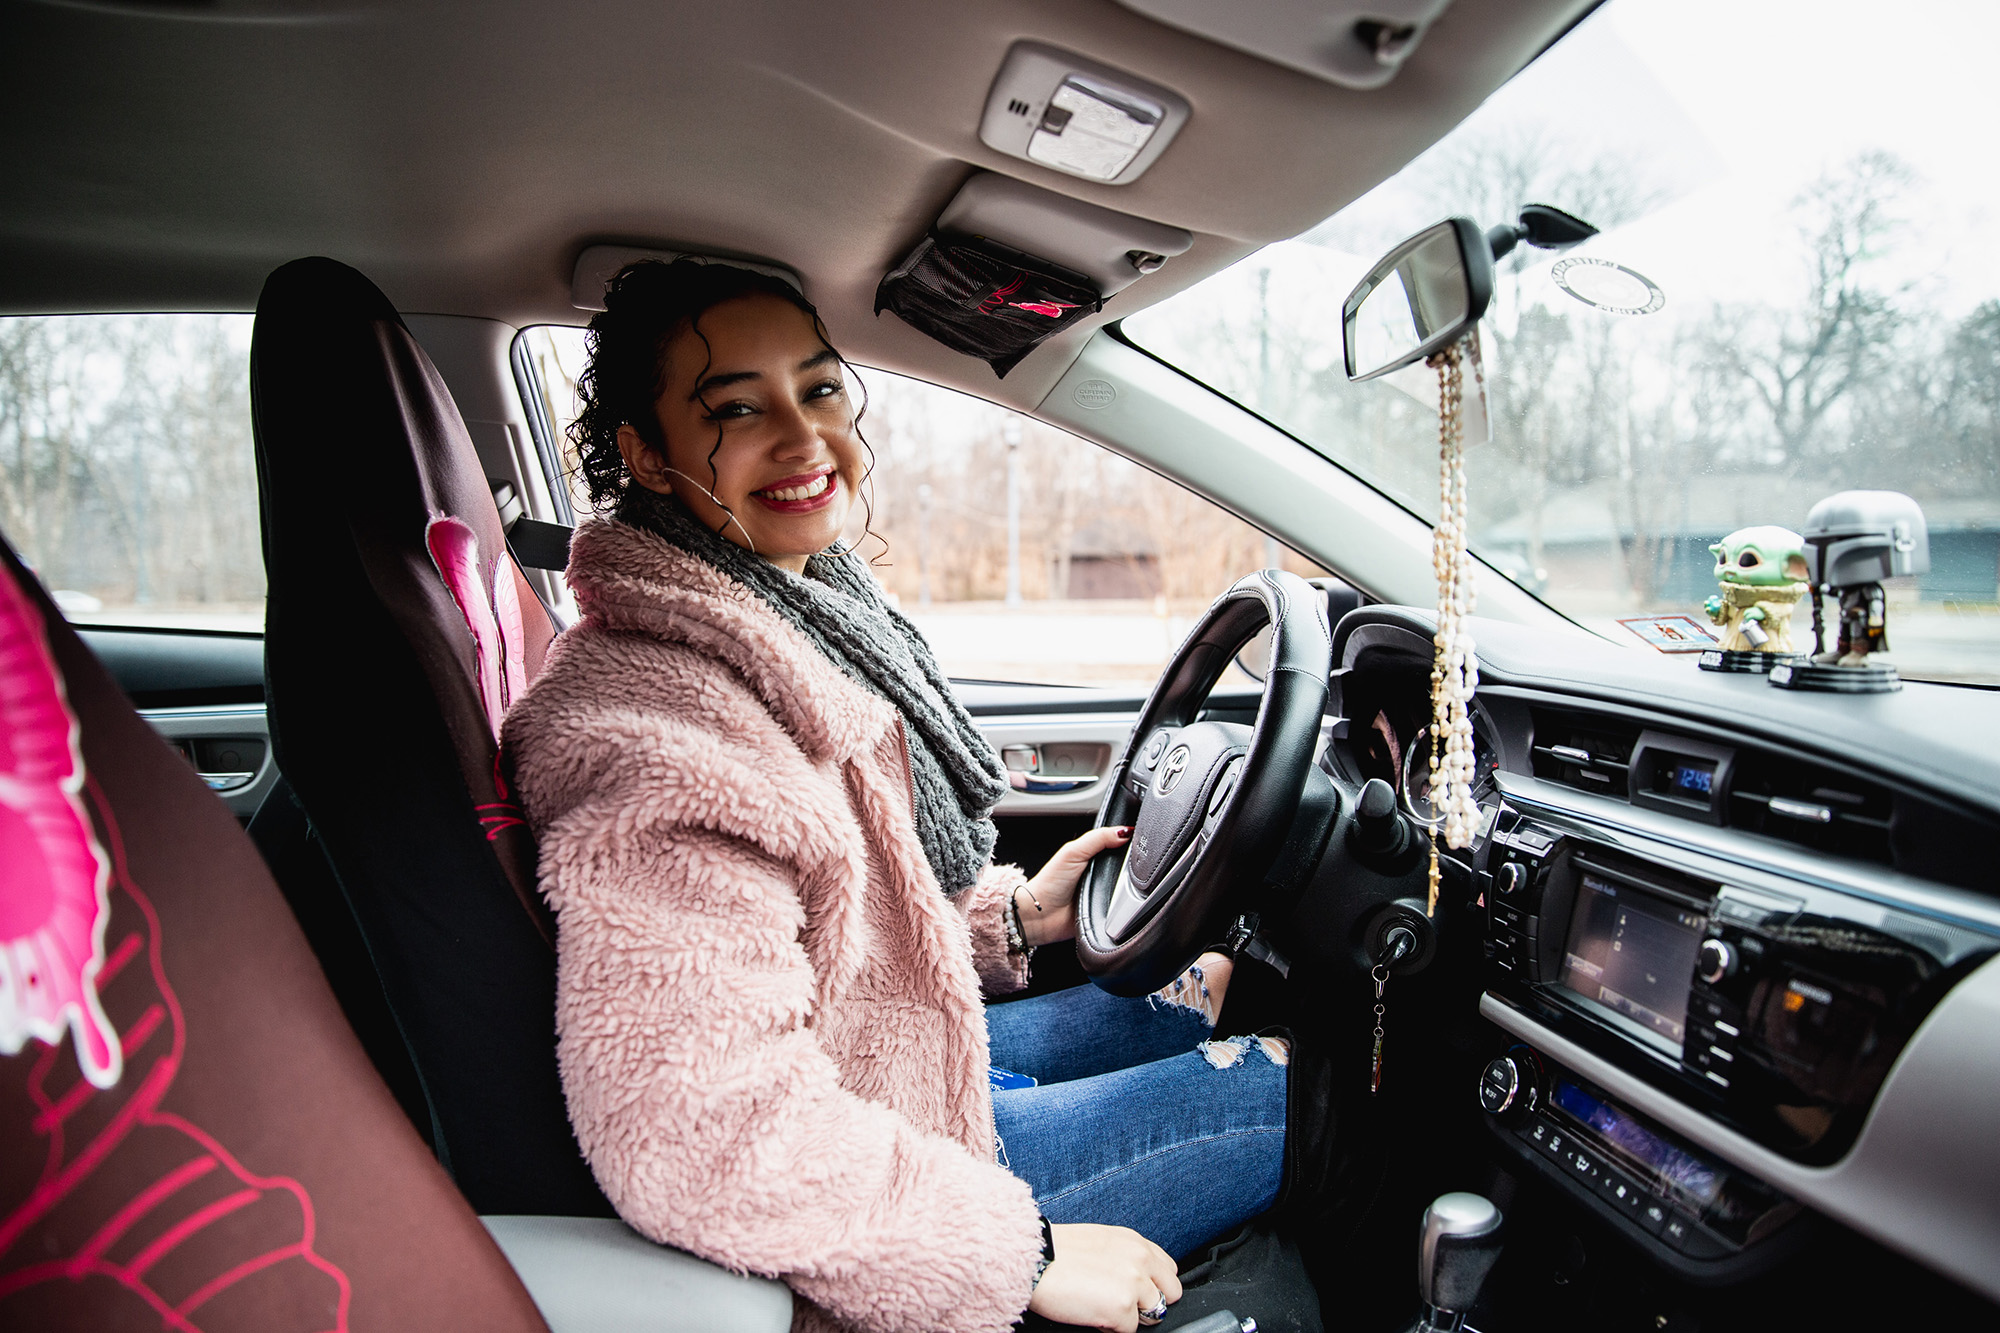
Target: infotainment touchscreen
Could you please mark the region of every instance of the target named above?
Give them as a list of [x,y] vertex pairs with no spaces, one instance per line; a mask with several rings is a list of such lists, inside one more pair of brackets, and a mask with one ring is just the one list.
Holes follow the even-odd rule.
[[1623,1020],[1621,1024],[1680,1054],[1693,969],[1706,923],[1703,916],[1668,901],[1586,870],[1580,876],[1560,976],[1560,985]]

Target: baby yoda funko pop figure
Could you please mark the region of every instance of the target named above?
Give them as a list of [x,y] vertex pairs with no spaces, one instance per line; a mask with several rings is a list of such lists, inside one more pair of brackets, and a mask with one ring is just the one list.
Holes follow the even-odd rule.
[[1811,591],[1803,537],[1784,527],[1768,525],[1740,529],[1708,548],[1717,558],[1714,574],[1722,590],[1706,600],[1704,607],[1712,623],[1722,628],[1720,648],[1725,652],[1753,652],[1786,657],[1796,652],[1790,632],[1794,606]]

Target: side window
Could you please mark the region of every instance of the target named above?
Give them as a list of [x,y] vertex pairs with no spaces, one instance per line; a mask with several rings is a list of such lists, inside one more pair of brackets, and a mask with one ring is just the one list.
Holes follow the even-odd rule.
[[262,631],[265,588],[248,392],[249,315],[144,315],[0,317],[0,529],[74,622],[250,631]]
[[[865,368],[857,372],[866,395],[861,427],[876,464],[848,533],[899,607],[922,627],[949,675],[961,679],[1148,688],[1208,602],[1244,573],[1274,565],[1315,577],[1324,571],[1195,493],[1073,435],[982,400],[892,373]],[[524,347],[541,380],[542,405],[568,457],[561,432],[577,413],[573,385],[585,357],[581,329],[542,326],[523,332]],[[589,509],[569,458],[571,490],[579,514]],[[1224,683],[1249,684],[1232,670]]]
[[[849,531],[905,613],[917,621],[953,678],[1148,689],[1210,600],[1247,572],[1275,565],[1312,577],[1325,572],[1212,502],[1094,444],[986,401],[891,373],[864,370],[869,403],[861,427],[876,456],[871,512]],[[1232,668],[1224,684],[1248,685]]]

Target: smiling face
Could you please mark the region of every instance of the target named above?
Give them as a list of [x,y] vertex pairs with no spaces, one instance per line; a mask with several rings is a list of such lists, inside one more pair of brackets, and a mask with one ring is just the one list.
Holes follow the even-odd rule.
[[701,523],[778,565],[801,573],[807,557],[830,546],[841,534],[864,474],[864,462],[841,362],[819,336],[809,315],[779,297],[756,293],[714,306],[670,339],[665,354],[664,389],[654,408],[666,449],[655,448],[629,425],[619,429],[618,444],[635,483],[662,494],[676,494]]

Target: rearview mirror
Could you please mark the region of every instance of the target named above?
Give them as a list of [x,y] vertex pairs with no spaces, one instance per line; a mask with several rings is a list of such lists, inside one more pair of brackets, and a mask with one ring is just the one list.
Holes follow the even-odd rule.
[[1386,255],[1348,295],[1342,311],[1346,369],[1350,381],[1365,381],[1412,364],[1453,343],[1483,317],[1493,291],[1493,268],[1489,241],[1473,221],[1453,217],[1407,239]]

